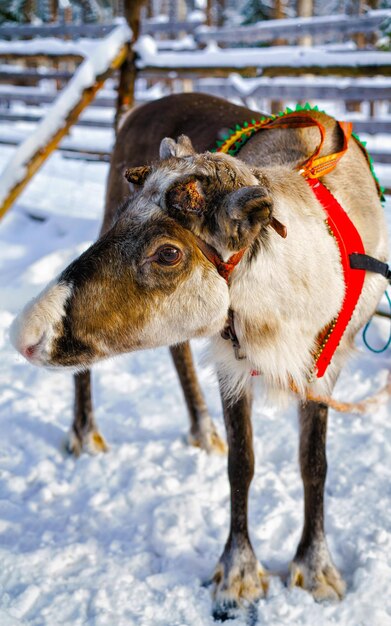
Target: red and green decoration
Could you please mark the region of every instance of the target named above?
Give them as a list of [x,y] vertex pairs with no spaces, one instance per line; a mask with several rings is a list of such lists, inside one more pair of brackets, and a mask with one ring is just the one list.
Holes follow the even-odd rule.
[[[298,104],[294,109],[287,108],[283,111],[275,115],[271,115],[266,117],[262,117],[258,120],[253,119],[249,122],[245,122],[241,125],[236,125],[234,129],[229,130],[222,140],[216,141],[216,147],[211,151],[226,153],[234,157],[250,138],[265,127],[270,125],[281,117],[291,116],[296,112],[301,112],[320,111],[317,106],[312,107],[308,102],[303,106]],[[352,135],[363,151],[366,157],[372,174],[376,183],[381,201],[384,202],[384,188],[381,187],[374,170],[373,160],[368,153],[366,146],[366,142],[361,141],[355,132]]]

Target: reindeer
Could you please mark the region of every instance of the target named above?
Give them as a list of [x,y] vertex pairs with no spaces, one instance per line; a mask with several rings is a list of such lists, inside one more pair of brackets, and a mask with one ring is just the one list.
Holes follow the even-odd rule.
[[[324,533],[324,487],[326,476],[326,454],[327,406],[316,399],[317,394],[330,394],[343,364],[352,350],[355,335],[372,314],[387,282],[384,276],[367,271],[357,303],[323,377],[314,376],[314,362],[322,332],[335,327],[346,289],[339,248],[315,189],[302,175],[302,164],[317,150],[319,159],[349,148],[336,166],[322,177],[325,186],[339,201],[361,237],[366,254],[385,262],[388,252],[385,222],[375,183],[359,143],[343,134],[343,127],[326,114],[311,111],[312,127],[272,127],[251,137],[236,155],[208,152],[223,129],[253,118],[257,113],[205,95],[185,94],[170,96],[138,108],[125,120],[114,151],[108,187],[107,209],[101,236],[91,247],[65,269],[19,316],[13,326],[13,343],[31,364],[85,370],[97,361],[121,353],[164,345],[180,346],[194,337],[209,337],[220,386],[228,444],[228,472],[231,490],[231,520],[228,538],[214,575],[214,617],[225,620],[233,607],[251,607],[267,593],[268,575],[256,558],[249,536],[247,517],[248,493],[254,470],[251,418],[253,374],[258,373],[271,394],[298,394],[300,425],[300,463],[304,489],[304,528],[291,568],[291,583],[307,589],[318,600],[343,598],[345,585],[331,558]],[[121,177],[126,164],[125,177],[132,187],[130,194]],[[319,127],[324,130],[324,142],[319,145]]]

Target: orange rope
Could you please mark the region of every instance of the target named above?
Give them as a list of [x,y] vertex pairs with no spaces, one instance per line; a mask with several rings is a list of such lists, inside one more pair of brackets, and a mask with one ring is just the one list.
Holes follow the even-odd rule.
[[[377,408],[381,404],[387,401],[391,394],[391,374],[389,374],[386,385],[374,394],[358,402],[345,402],[337,400],[330,396],[324,395],[316,395],[310,391],[306,392],[305,401],[311,401],[324,404],[338,412],[347,413],[358,414],[362,415],[370,412]],[[296,394],[299,394],[298,390],[292,382],[290,387],[292,392]]]

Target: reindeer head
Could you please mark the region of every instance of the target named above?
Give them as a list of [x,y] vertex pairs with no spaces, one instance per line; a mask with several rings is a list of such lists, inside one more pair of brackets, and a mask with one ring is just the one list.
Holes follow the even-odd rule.
[[160,161],[150,166],[132,168],[125,171],[125,177],[138,191],[132,194],[118,211],[112,226],[101,238],[62,272],[59,277],[28,305],[14,322],[12,333],[15,346],[27,358],[37,365],[84,367],[99,359],[134,350],[173,344],[197,337],[213,335],[223,328],[229,305],[228,285],[201,249],[200,242],[213,247],[224,260],[236,252],[260,242],[268,236],[267,227],[271,221],[272,204],[266,182],[260,175],[236,159],[224,154],[195,154],[189,138],[181,136],[176,144],[172,139],[163,139],[160,150]]

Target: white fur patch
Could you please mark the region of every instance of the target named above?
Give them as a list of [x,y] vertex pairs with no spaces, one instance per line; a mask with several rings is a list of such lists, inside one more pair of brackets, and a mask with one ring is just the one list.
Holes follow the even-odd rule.
[[155,347],[165,345],[174,345],[198,337],[209,337],[221,331],[224,326],[229,305],[229,295],[226,283],[211,266],[206,276],[203,268],[195,267],[188,280],[182,283],[174,293],[161,300],[152,317],[142,330],[141,339],[144,348]]
[[57,327],[65,314],[65,305],[72,292],[72,286],[64,283],[51,282],[38,296],[28,303],[14,321],[11,327],[10,332],[11,341],[15,348],[24,356],[26,348],[38,346],[29,360],[37,365],[46,365],[50,359],[51,346],[56,336]]
[[[313,354],[316,336],[339,312],[344,294],[344,285],[338,247],[326,228],[323,209],[317,206],[310,194],[308,206],[295,206],[274,194],[275,216],[287,225],[288,237],[282,240],[276,233],[270,232],[270,244],[261,249],[256,258],[250,265],[243,263],[234,272],[230,288],[231,306],[235,313],[235,328],[242,350],[246,357],[243,361],[235,361],[231,344],[217,336],[213,342],[213,354],[228,394],[234,397],[249,381],[253,370],[261,372],[268,388],[288,390],[291,382],[304,394],[314,363]],[[264,325],[265,333],[260,332]]]

